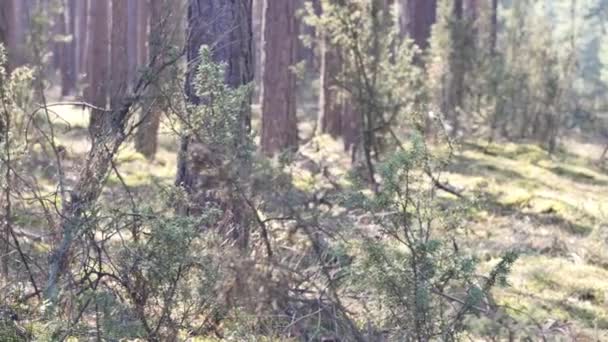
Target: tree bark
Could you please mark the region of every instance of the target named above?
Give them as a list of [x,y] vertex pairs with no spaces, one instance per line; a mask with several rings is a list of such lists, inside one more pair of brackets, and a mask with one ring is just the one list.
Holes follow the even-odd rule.
[[[164,101],[162,93],[160,89],[160,84],[152,85],[148,100],[144,102],[140,119],[141,123],[136,133],[135,140],[135,149],[149,160],[153,159],[156,153],[158,145],[158,132],[160,125],[161,114],[164,108]],[[169,26],[175,22],[175,14],[168,6],[169,2],[164,0],[151,0],[150,5],[150,32],[148,42],[149,51],[151,56],[155,56],[155,65],[160,65],[164,63],[167,50],[172,40],[168,33],[170,31]],[[165,77],[158,77],[162,82]]]
[[[198,65],[200,47],[204,45],[211,47],[213,61],[226,64],[224,83],[235,89],[253,82],[253,62],[251,14],[252,0],[188,0],[188,14],[187,56],[188,66],[185,89],[188,102],[194,105],[201,104],[203,100],[196,95],[194,81]],[[235,182],[241,182],[247,177],[248,167],[245,163],[236,167],[238,179],[227,179],[220,166],[232,156],[215,155],[192,135],[187,135],[182,138],[180,149],[176,182],[180,186],[190,195],[190,204],[180,210],[190,215],[199,215],[208,204],[221,208],[227,227],[231,227],[231,237],[243,248],[247,247],[249,234],[244,213],[245,206],[239,194],[232,191]],[[250,130],[251,97],[243,103],[238,120],[236,151],[243,148]],[[228,196],[208,195],[228,191]]]
[[110,40],[108,23],[109,15],[109,3],[105,1],[91,1],[91,14],[89,22],[90,38],[89,46],[90,50],[89,67],[89,85],[87,89],[85,97],[88,102],[99,109],[91,109],[89,128],[91,136],[94,142],[96,136],[103,134],[102,130],[106,115],[105,109],[107,105],[108,88],[109,60],[109,54]]
[[90,35],[89,32],[90,4],[89,0],[82,0],[77,2],[78,7],[77,12],[78,10],[78,33],[77,40],[78,48],[77,46],[78,54],[78,75],[86,75],[88,79],[88,54],[89,50],[88,43]]
[[338,87],[335,81],[340,72],[341,64],[336,49],[331,47],[327,38],[322,38],[321,41],[320,85],[319,107],[320,111],[319,116],[319,127],[322,133],[328,134],[335,138],[342,136],[343,123],[342,112],[342,103],[340,103],[340,96]]
[[474,21],[478,18],[479,14],[479,0],[466,0],[465,3],[465,9],[467,18],[468,18]]
[[491,54],[495,56],[497,39],[498,21],[498,0],[492,0],[491,17],[491,25],[490,42],[490,46]]
[[6,51],[8,61],[7,66],[7,70],[10,71],[23,62],[19,56],[20,47],[18,45],[18,30],[20,23],[18,19],[19,18],[17,10],[18,3],[14,2],[18,0],[0,0],[0,41],[4,44]]
[[[196,71],[200,48],[204,45],[211,46],[214,62],[226,63],[225,78],[225,83],[234,88],[249,84],[253,80],[252,19],[252,0],[188,0],[188,17],[187,54],[188,68],[186,78],[185,90],[188,101],[193,104],[201,104],[201,99],[195,94],[193,81]],[[241,131],[243,136],[249,134],[251,123],[251,114],[250,103],[244,103],[239,121]],[[185,178],[190,178],[187,171],[188,165],[181,165],[178,174],[178,184]],[[182,153],[188,153],[187,147],[182,146]]]
[[399,5],[399,13],[400,11],[399,21],[400,31],[402,35],[408,34],[421,49],[424,50],[429,46],[429,40],[431,33],[432,25],[436,22],[437,0],[400,0]]
[[4,44],[5,48],[7,48],[7,43],[9,42],[10,38],[9,38],[11,30],[10,20],[14,15],[13,4],[13,0],[3,0],[0,4],[0,43]]
[[[51,21],[52,24],[50,28],[51,30],[51,39],[47,43],[50,51],[52,51],[52,58],[51,58],[53,69],[61,72],[61,62],[63,58],[64,47],[65,43],[58,38],[66,34],[67,27],[66,26],[66,21],[65,10],[63,10],[58,13],[52,13],[57,15]],[[50,2],[48,3],[42,3],[43,6],[40,13],[49,13]]]
[[452,17],[450,20],[450,38],[449,67],[449,71],[447,95],[447,103],[446,113],[449,118],[452,125],[452,130],[453,134],[458,134],[460,129],[460,111],[461,113],[464,94],[464,83],[466,63],[463,52],[466,47],[465,41],[467,32],[465,33],[463,0],[453,0]]
[[128,89],[128,55],[127,51],[128,43],[128,32],[127,28],[128,16],[128,3],[124,0],[112,0],[112,18],[111,41],[110,83],[110,104],[111,108],[118,108]]
[[66,96],[74,92],[76,88],[77,70],[76,72],[77,64],[76,33],[76,26],[75,24],[77,16],[76,9],[76,0],[68,0],[67,15],[63,14],[60,16],[62,21],[62,28],[63,34],[70,36],[70,40],[62,43],[62,59],[60,59],[62,80],[62,96]]
[[262,135],[261,139],[262,151],[267,155],[272,155],[284,151],[297,149],[298,142],[295,93],[296,89],[296,78],[291,68],[297,61],[297,22],[295,14],[296,7],[295,0],[274,1],[266,0],[263,23],[263,40],[262,63],[263,67],[262,86]]
[[148,0],[139,0],[137,3],[137,16],[138,20],[137,25],[137,56],[138,66],[143,66],[147,64],[148,58],[148,27],[150,12],[149,4]]
[[138,17],[138,0],[126,0],[128,4],[128,24],[127,22],[128,40],[127,46],[128,52],[128,58],[127,62],[128,66],[128,75],[129,85],[131,89],[135,80],[136,80],[138,64]]
[[252,7],[252,22],[253,38],[254,70],[254,88],[253,99],[254,103],[260,103],[261,99],[262,77],[262,58],[263,40],[262,27],[264,8],[264,0],[253,0]]

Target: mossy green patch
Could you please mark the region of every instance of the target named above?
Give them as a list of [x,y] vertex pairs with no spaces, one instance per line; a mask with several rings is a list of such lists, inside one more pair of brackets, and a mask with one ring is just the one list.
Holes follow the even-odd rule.
[[[526,320],[532,318],[541,322],[550,317],[555,319],[566,320],[582,324],[584,328],[591,329],[597,327],[601,329],[608,329],[608,271],[595,266],[576,263],[568,259],[542,256],[523,256],[516,264],[510,277],[512,287],[498,290],[497,297],[499,303],[523,311],[527,314],[519,318]],[[519,315],[518,311],[514,311],[513,315]]]

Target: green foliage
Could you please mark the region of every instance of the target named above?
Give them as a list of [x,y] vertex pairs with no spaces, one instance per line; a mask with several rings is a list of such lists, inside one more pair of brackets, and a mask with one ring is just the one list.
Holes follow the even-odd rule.
[[576,70],[576,52],[569,41],[557,41],[555,37],[547,33],[552,31],[552,25],[544,10],[543,4],[524,0],[516,0],[499,8],[499,26],[497,46],[493,48],[490,36],[491,9],[488,1],[481,3],[476,18],[464,13],[461,19],[454,16],[454,0],[445,0],[440,2],[437,22],[434,27],[431,42],[431,49],[427,66],[431,91],[435,105],[449,120],[455,132],[473,132],[486,135],[493,139],[497,137],[512,139],[532,139],[542,144],[552,151],[556,148],[558,134],[571,108],[572,85]]
[[396,137],[391,131],[408,126],[415,122],[419,127],[421,120],[420,112],[424,112],[426,95],[424,71],[416,62],[421,53],[411,40],[400,39],[396,31],[395,19],[390,11],[384,11],[382,1],[375,0],[371,1],[358,0],[345,2],[322,1],[323,13],[319,16],[315,15],[312,5],[308,3],[306,22],[315,27],[318,32],[329,39],[329,45],[341,58],[341,72],[337,75],[339,87],[351,101],[357,114],[361,132],[358,138],[367,159],[373,152],[377,157],[384,150],[389,148],[386,142]]
[[205,145],[217,156],[222,156],[228,160],[245,157],[251,150],[251,139],[243,126],[243,107],[248,103],[249,95],[251,90],[249,86],[243,86],[235,89],[224,83],[226,63],[213,63],[212,53],[209,47],[203,46],[200,51],[200,63],[195,74],[193,84],[195,93],[201,104],[189,105],[187,117],[181,120],[184,135],[196,137],[197,142]]
[[366,291],[371,299],[368,305],[377,307],[375,324],[393,329],[392,338],[398,340],[455,340],[458,334],[466,328],[464,321],[467,316],[488,310],[488,297],[493,286],[506,286],[506,278],[517,257],[516,253],[507,253],[486,278],[479,277],[476,258],[460,251],[456,243],[459,222],[454,222],[459,216],[442,208],[436,196],[433,183],[424,171],[429,159],[428,153],[419,139],[415,139],[410,148],[396,153],[378,168],[383,180],[382,190],[375,197],[368,199],[356,193],[356,200],[349,202],[364,210],[372,219],[373,225],[380,235],[379,239],[366,239],[362,247],[364,258],[355,265],[354,277],[362,291]]

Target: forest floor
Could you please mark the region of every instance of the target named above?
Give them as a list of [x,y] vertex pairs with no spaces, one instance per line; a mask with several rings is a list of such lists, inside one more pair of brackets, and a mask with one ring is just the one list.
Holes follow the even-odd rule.
[[[547,335],[555,334],[580,340],[608,340],[608,171],[599,167],[594,161],[601,152],[601,146],[571,142],[565,145],[571,147],[551,155],[532,144],[501,143],[488,145],[478,141],[465,141],[459,145],[449,169],[442,176],[442,180],[463,191],[464,195],[475,200],[476,205],[466,220],[466,229],[459,244],[480,257],[489,268],[505,251],[516,250],[521,254],[509,278],[511,286],[495,290],[494,296],[497,303],[504,306],[519,323],[519,329],[531,329]],[[121,150],[116,162],[121,178],[114,173],[110,177],[106,197],[119,189],[123,180],[130,188],[153,192],[156,186],[172,184],[175,172],[177,144],[168,127],[164,127],[160,139],[159,151],[155,160],[149,163],[129,145]],[[58,141],[68,149],[67,163],[74,163],[68,177],[76,177],[78,162],[83,160],[88,148],[86,129],[87,115],[80,108],[59,108],[62,119],[57,125],[65,125],[64,130],[59,132]],[[349,157],[342,153],[341,144],[326,137],[313,138],[301,151],[316,163],[330,166],[332,174],[339,177],[349,168]],[[314,182],[316,176],[302,168],[300,182]],[[55,185],[48,182],[49,190],[54,190]],[[311,131],[310,124],[303,131]]]

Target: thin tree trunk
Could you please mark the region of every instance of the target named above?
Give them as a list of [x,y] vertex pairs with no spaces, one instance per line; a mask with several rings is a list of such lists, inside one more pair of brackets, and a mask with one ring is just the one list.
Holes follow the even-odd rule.
[[101,109],[92,109],[90,117],[89,130],[94,142],[96,136],[103,134],[102,130],[106,115],[105,109],[107,105],[109,64],[109,54],[110,40],[108,23],[109,15],[109,4],[105,1],[91,1],[91,14],[89,22],[90,37],[89,48],[90,46],[89,71],[89,85],[86,92],[85,97],[88,102],[96,107]]
[[491,54],[495,56],[497,40],[498,20],[498,0],[492,0],[491,17],[491,25],[490,42],[490,46]]
[[[53,71],[57,70],[61,72],[61,62],[63,58],[64,47],[65,43],[57,38],[66,34],[66,22],[65,9],[56,14],[58,15],[52,20],[52,24],[51,28],[52,34],[51,38],[48,42],[49,47],[49,51],[52,51],[52,60]],[[42,4],[43,8],[41,13],[47,13],[51,12],[49,9],[51,3],[43,2]],[[55,14],[54,12],[51,13]]]
[[463,0],[454,0],[453,5],[453,16],[450,33],[451,37],[450,66],[450,76],[448,94],[448,107],[454,134],[458,134],[460,127],[460,113],[462,109],[462,104],[464,93],[465,62],[463,57],[464,39],[463,35],[465,34],[463,24],[464,15]]
[[252,21],[253,39],[254,69],[254,84],[253,103],[260,103],[261,99],[262,77],[262,59],[263,41],[262,26],[265,0],[253,0],[252,9]]
[[4,0],[0,2],[0,43],[4,44],[5,48],[7,48],[7,44],[10,39],[11,29],[11,25],[10,21],[14,15],[13,4],[13,0]]
[[128,58],[127,62],[128,66],[128,75],[129,85],[131,89],[137,77],[138,59],[138,0],[124,0],[128,2],[128,21],[127,25],[128,37],[127,47],[128,51]]
[[31,0],[23,1],[17,0],[13,0],[13,19],[11,22],[12,32],[13,30],[12,39],[12,43],[9,45],[13,51],[11,55],[13,61],[11,68],[17,67],[27,63],[27,54],[26,50],[27,48],[26,44],[29,27],[29,21],[34,5]]
[[420,48],[424,50],[429,46],[429,40],[431,33],[432,25],[436,22],[437,0],[399,0],[399,24],[401,35],[409,35]]
[[89,32],[90,4],[89,0],[82,0],[78,2],[78,15],[79,13],[78,22],[78,73],[80,75],[86,75],[88,80],[88,55],[89,49],[88,45],[89,37]]
[[283,151],[296,149],[298,144],[295,94],[296,86],[296,77],[290,68],[296,63],[297,35],[297,21],[295,15],[295,0],[274,1],[266,0],[263,24],[263,42],[262,63],[263,67],[262,90],[262,135],[261,139],[262,151],[269,156]]
[[68,27],[71,38],[69,45],[69,49],[67,53],[69,62],[68,71],[68,81],[69,91],[73,93],[75,92],[77,87],[78,73],[78,56],[76,34],[77,36],[77,19],[78,15],[77,8],[77,0],[68,0],[69,12],[69,23]]
[[357,159],[358,149],[362,141],[361,136],[361,115],[356,112],[351,100],[349,97],[343,96],[340,103],[342,122],[342,134],[344,142],[344,151],[351,153],[351,162],[355,163]]
[[110,83],[110,104],[111,108],[118,108],[128,89],[128,55],[127,51],[128,37],[127,23],[128,19],[128,3],[124,0],[112,0],[112,18],[111,41]]
[[148,58],[148,48],[147,44],[149,39],[148,34],[148,27],[150,11],[149,4],[148,0],[139,0],[137,3],[137,16],[138,20],[137,25],[137,60],[139,66],[143,66],[147,64]]
[[[196,95],[193,82],[199,59],[200,46],[206,45],[212,48],[213,61],[227,64],[224,82],[229,86],[235,88],[248,84],[253,80],[253,64],[251,16],[252,0],[189,0],[188,13],[187,55],[188,67],[185,88],[188,101],[195,105],[201,103],[201,99]],[[200,213],[203,205],[211,200],[222,209],[233,227],[231,235],[241,247],[247,247],[249,235],[244,213],[245,206],[238,194],[231,195],[230,199],[222,198],[207,199],[206,193],[232,188],[232,180],[213,175],[219,172],[217,164],[212,161],[225,157],[200,151],[207,149],[191,136],[185,136],[181,142],[176,183],[184,188],[191,197],[191,205],[183,209],[190,214]],[[245,144],[250,130],[250,99],[243,104],[239,119],[237,150]],[[243,165],[238,168],[238,177],[243,179],[247,177],[248,165]]]
[[340,60],[335,48],[330,45],[327,38],[321,38],[321,45],[320,81],[321,85],[320,88],[319,107],[320,111],[319,116],[319,127],[322,133],[327,133],[336,138],[342,135],[343,122],[342,113],[342,105],[340,102],[340,97],[338,85],[334,82],[339,73],[341,66]]
[[23,62],[19,57],[19,51],[20,49],[18,39],[18,27],[20,23],[18,19],[17,10],[18,3],[15,3],[16,0],[0,0],[0,40],[4,45],[6,50],[8,61],[7,69],[10,71]]
[[[162,93],[160,89],[161,84],[156,84],[152,86],[150,94],[142,107],[141,123],[136,133],[135,140],[135,149],[149,160],[153,159],[156,153],[158,145],[158,132],[160,124],[161,114],[164,108]],[[150,5],[150,32],[148,41],[148,45],[151,55],[158,56],[155,64],[160,64],[164,63],[165,56],[168,45],[164,40],[171,40],[167,33],[169,21],[173,21],[173,15],[164,0],[151,0]],[[161,83],[163,78],[161,77]]]
[[62,54],[60,62],[62,81],[62,96],[67,96],[75,90],[76,84],[76,73],[75,69],[76,65],[76,48],[75,33],[76,5],[75,0],[69,0],[67,8],[68,15],[65,15],[66,11],[63,11],[60,17],[61,22],[60,22],[62,33],[71,37],[70,41],[62,42]]

